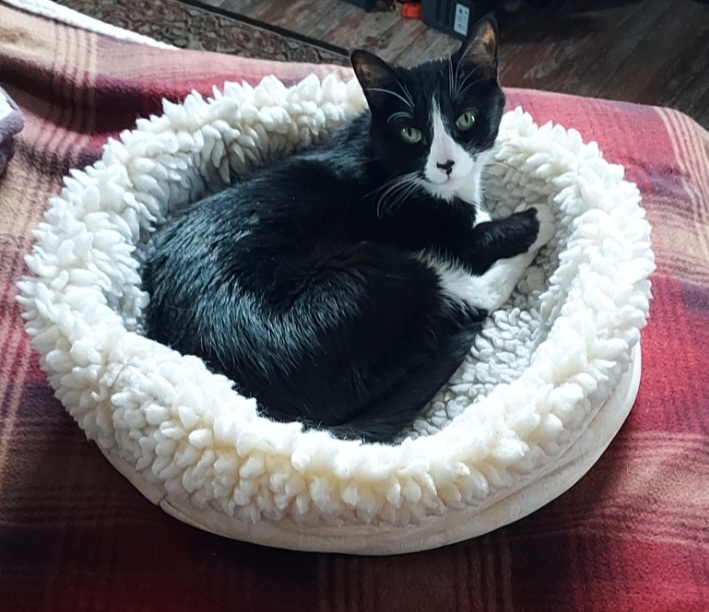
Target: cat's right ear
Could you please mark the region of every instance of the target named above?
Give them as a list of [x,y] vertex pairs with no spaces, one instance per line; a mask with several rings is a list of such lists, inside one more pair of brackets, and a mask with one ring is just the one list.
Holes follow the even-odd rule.
[[400,89],[396,75],[392,68],[383,60],[377,56],[365,50],[354,50],[351,55],[350,59],[356,76],[363,90],[371,110],[385,105],[386,101]]
[[498,60],[498,36],[497,25],[492,14],[483,18],[475,24],[460,48],[453,56],[454,60],[463,72],[476,71],[482,76],[493,79],[497,78]]

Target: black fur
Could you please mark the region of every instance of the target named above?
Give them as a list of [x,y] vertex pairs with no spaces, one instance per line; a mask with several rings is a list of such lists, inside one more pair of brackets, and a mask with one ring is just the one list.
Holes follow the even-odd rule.
[[[443,116],[452,117],[470,108],[476,111],[475,128],[455,136],[472,155],[491,147],[497,135],[504,99],[496,79],[496,42],[490,21],[481,23],[449,64],[447,58],[408,70],[393,68],[365,52],[354,52],[353,64],[367,95],[371,111],[356,117],[320,147],[287,157],[224,191],[195,204],[159,229],[143,272],[144,286],[152,297],[145,314],[148,335],[185,353],[201,356],[212,370],[228,375],[242,394],[256,397],[263,413],[279,420],[300,420],[308,426],[326,428],[343,437],[357,437],[369,441],[389,441],[414,420],[418,412],[462,363],[487,312],[442,294],[436,272],[416,256],[423,251],[435,253],[479,275],[497,260],[526,251],[537,237],[538,223],[533,210],[503,220],[475,224],[475,208],[463,201],[438,199],[419,187],[400,202],[382,201],[382,187],[395,176],[422,169],[431,135],[428,117],[432,94],[437,93]],[[414,122],[424,135],[417,145],[404,143],[399,134],[407,107],[398,97],[376,90],[386,88],[411,93],[415,108]],[[451,68],[460,67],[458,77],[476,71],[462,95],[452,101],[448,82]]]

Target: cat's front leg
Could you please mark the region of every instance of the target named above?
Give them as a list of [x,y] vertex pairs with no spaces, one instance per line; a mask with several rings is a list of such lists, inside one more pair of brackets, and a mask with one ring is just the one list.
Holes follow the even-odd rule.
[[469,245],[463,256],[464,263],[474,275],[483,275],[497,260],[512,258],[518,255],[537,251],[551,240],[555,231],[553,214],[547,205],[537,205],[520,208],[509,217],[481,222],[474,227],[469,238]]
[[525,250],[511,257],[506,257],[498,259],[481,275],[474,282],[476,295],[472,303],[478,308],[485,308],[488,312],[500,308],[508,299],[541,248],[550,242],[556,232],[554,216],[549,206],[545,205],[536,205],[519,209],[512,217],[527,219],[533,218],[537,225],[536,233],[532,242]]
[[[473,258],[466,263],[469,269],[440,265],[430,259],[438,275],[441,288],[445,293],[462,300],[479,311],[490,312],[499,308],[506,302],[541,248],[551,240],[555,232],[554,217],[550,207],[544,205],[526,208],[505,219],[482,223],[474,228],[480,239],[468,255]],[[483,271],[477,272],[477,267]]]
[[529,250],[536,252],[549,243],[553,238],[556,232],[556,223],[554,214],[549,206],[545,204],[537,204],[533,205],[523,204],[516,209],[515,214],[525,213],[533,209],[537,221],[539,225],[536,238]]

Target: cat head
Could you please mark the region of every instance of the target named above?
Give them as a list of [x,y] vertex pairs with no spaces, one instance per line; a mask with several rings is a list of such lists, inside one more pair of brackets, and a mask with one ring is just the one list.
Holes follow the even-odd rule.
[[504,103],[504,96],[497,80],[497,30],[494,20],[486,17],[476,25],[458,50],[446,59],[428,62],[409,69],[392,66],[373,54],[362,50],[353,51],[351,58],[353,67],[367,99],[371,113],[370,133],[372,154],[385,170],[391,180],[401,179],[411,185],[417,185],[436,197],[451,199],[457,197],[472,203],[479,202],[480,178],[486,152],[491,149],[497,136]]

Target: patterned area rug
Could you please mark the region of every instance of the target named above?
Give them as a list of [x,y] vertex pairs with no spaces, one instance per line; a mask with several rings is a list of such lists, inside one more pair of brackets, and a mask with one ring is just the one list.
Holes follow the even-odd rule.
[[56,0],[60,4],[110,24],[145,35],[180,48],[212,51],[252,58],[293,62],[322,63],[350,66],[346,50],[280,29],[273,29],[238,15],[214,8],[192,6],[190,2],[182,2],[178,0],[152,0],[148,3],[137,0]]

